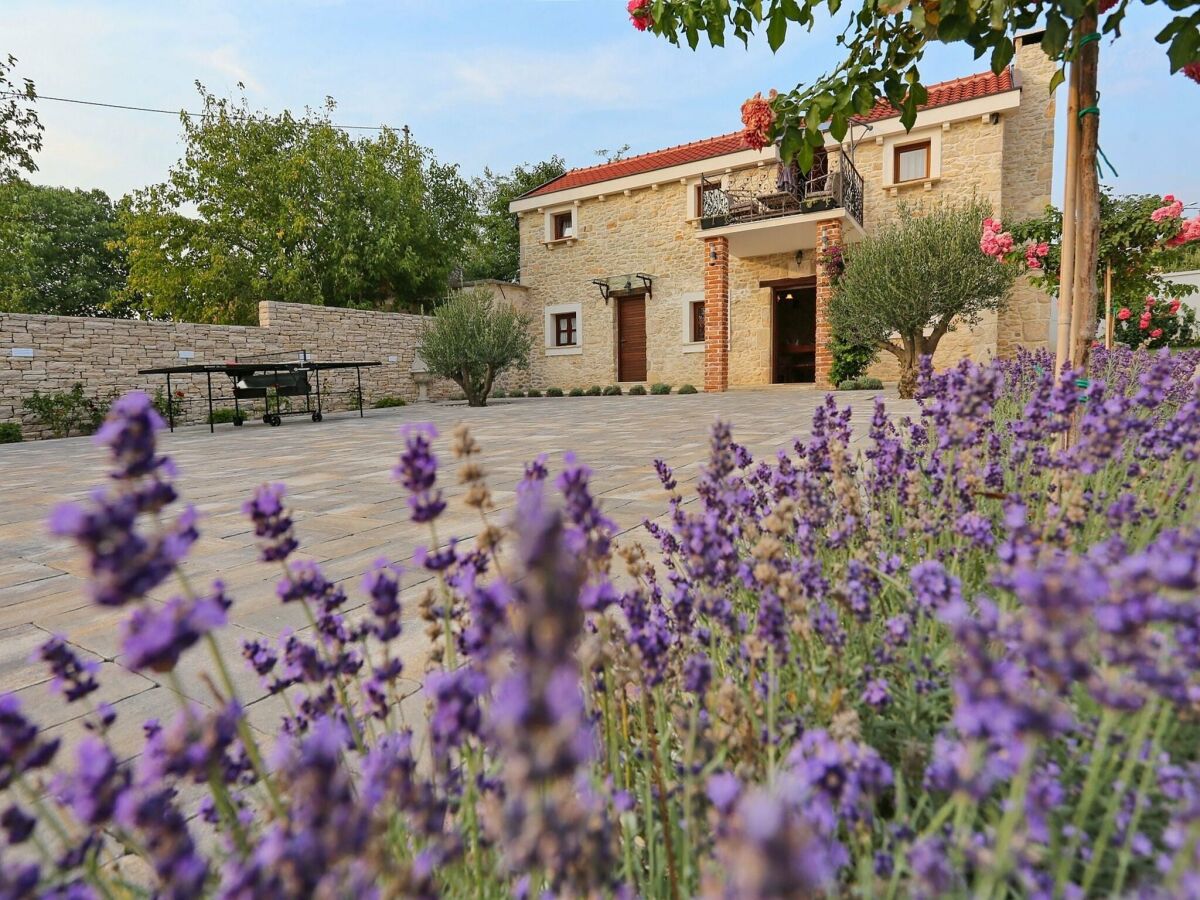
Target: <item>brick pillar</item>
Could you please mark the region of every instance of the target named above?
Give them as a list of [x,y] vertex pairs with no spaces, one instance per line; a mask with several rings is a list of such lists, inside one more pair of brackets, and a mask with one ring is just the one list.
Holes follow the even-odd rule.
[[821,251],[829,246],[842,246],[842,224],[840,218],[819,222],[816,226],[817,235],[816,296],[816,371],[815,380],[818,387],[823,388],[835,387],[830,383],[830,374],[832,366],[832,353],[830,346],[832,335],[827,311],[832,294],[832,287],[827,271],[821,261]]
[[705,239],[703,247],[704,258],[705,312],[705,345],[704,390],[708,392],[722,392],[728,389],[728,368],[729,334],[728,326],[729,276],[728,239],[724,236]]

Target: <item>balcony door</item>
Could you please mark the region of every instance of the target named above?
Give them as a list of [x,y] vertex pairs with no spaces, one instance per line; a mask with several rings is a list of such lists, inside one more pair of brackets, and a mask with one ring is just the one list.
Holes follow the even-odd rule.
[[631,295],[617,298],[617,332],[618,346],[617,350],[618,382],[638,382],[645,381],[647,376],[647,351],[645,294]]
[[772,382],[777,384],[800,383],[815,383],[816,369],[816,293],[815,278],[796,280],[784,286],[776,286],[772,290]]

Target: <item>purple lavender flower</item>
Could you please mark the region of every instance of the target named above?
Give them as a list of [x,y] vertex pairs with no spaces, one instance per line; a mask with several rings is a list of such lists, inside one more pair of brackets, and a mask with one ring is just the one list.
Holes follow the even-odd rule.
[[705,694],[712,678],[712,667],[709,659],[704,653],[695,653],[685,661],[683,671],[683,680],[684,690],[701,697]]
[[450,753],[462,746],[467,739],[479,733],[481,721],[480,699],[487,686],[487,677],[482,673],[468,666],[452,672],[436,671],[427,676],[424,689],[432,704],[433,709],[429,725],[435,756],[442,761],[448,761]]
[[385,558],[375,561],[374,567],[363,576],[362,587],[371,596],[370,607],[372,618],[368,626],[372,633],[380,640],[385,642],[393,639],[401,634],[401,607],[399,599],[400,588],[399,577],[402,570],[397,566],[392,566]]
[[402,433],[405,441],[405,449],[394,472],[396,478],[409,493],[408,503],[412,512],[412,522],[427,523],[437,518],[446,506],[441,490],[436,488],[437,459],[432,451],[431,440],[437,437],[437,429],[431,424],[407,425]]
[[10,805],[0,816],[0,826],[3,830],[9,845],[16,845],[25,842],[33,832],[37,822],[35,818],[29,815],[17,805]]
[[0,694],[0,789],[8,787],[11,782],[26,772],[45,767],[52,761],[59,747],[59,739],[46,740],[40,739],[38,727],[23,715],[19,699],[13,693]]
[[118,762],[105,742],[98,738],[89,736],[82,739],[76,747],[76,766],[74,770],[56,779],[55,792],[61,801],[70,807],[76,818],[89,825],[101,825],[111,818],[120,795],[129,786],[128,774],[118,767]]
[[293,531],[293,522],[290,512],[282,503],[287,491],[286,486],[280,483],[263,484],[255,489],[252,499],[243,504],[242,510],[252,520],[260,545],[260,557],[265,563],[287,559],[299,545]]
[[927,612],[935,612],[950,604],[961,600],[960,581],[947,573],[941,563],[934,560],[929,560],[911,567],[910,575],[913,591],[913,596],[919,607]]
[[176,597],[159,606],[148,604],[139,607],[122,623],[124,663],[134,670],[149,669],[156,672],[165,672],[173,669],[184,651],[198,642],[202,637],[224,625],[226,621],[225,608],[218,592],[216,597],[208,596],[191,599]]
[[94,676],[99,669],[99,664],[93,661],[83,662],[62,636],[54,635],[39,648],[38,657],[44,662],[49,663],[53,675],[52,690],[63,694],[68,703],[76,701],[99,689],[99,684]]
[[122,826],[138,836],[141,844],[146,850],[158,880],[156,895],[168,900],[185,900],[202,894],[209,874],[209,865],[195,844],[171,789],[136,788],[124,792],[116,803],[115,818]]

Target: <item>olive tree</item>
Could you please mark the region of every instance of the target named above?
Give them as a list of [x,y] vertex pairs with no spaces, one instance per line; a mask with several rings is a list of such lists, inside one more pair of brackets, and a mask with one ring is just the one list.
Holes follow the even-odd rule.
[[933,354],[943,336],[957,327],[977,325],[984,312],[1002,309],[1016,276],[1017,270],[979,252],[979,223],[991,213],[988,205],[975,200],[965,203],[936,205],[926,208],[900,206],[897,218],[847,250],[845,271],[835,286],[829,309],[832,331],[847,341],[875,346],[896,356],[900,364],[900,396],[912,397],[915,391],[917,367],[921,356]]
[[436,309],[421,334],[418,352],[432,373],[452,380],[463,389],[470,407],[485,406],[495,380],[507,368],[528,368],[532,344],[528,318],[508,304],[497,304],[489,291],[477,289],[466,289],[454,293]]

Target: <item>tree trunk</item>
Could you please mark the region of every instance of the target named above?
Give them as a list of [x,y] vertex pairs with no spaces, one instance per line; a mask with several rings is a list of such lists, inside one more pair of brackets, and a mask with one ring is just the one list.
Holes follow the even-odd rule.
[[[1086,375],[1090,348],[1095,336],[1097,317],[1097,300],[1096,270],[1098,262],[1100,226],[1100,198],[1097,162],[1099,114],[1087,111],[1098,105],[1097,84],[1099,41],[1093,40],[1082,45],[1078,51],[1080,112],[1084,113],[1080,123],[1080,132],[1076,240],[1072,317],[1071,362]],[[1089,7],[1079,21],[1079,31],[1084,37],[1096,31],[1097,19],[1094,7]]]
[[[1078,60],[1072,60],[1069,65],[1066,123],[1066,156],[1061,241],[1061,260],[1058,289],[1056,341],[1055,346],[1055,374],[1059,373],[1066,366],[1071,350],[1071,326],[1074,271],[1079,155],[1079,67]],[[1077,25],[1072,31],[1072,41],[1077,41],[1081,29]]]
[[912,399],[916,393],[918,378],[918,368],[920,356],[917,345],[913,342],[906,339],[904,352],[900,359],[901,368],[898,388],[900,399]]

